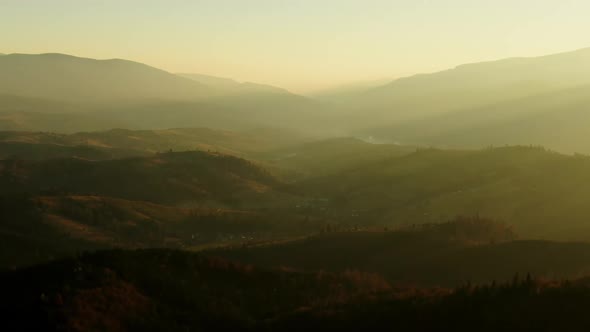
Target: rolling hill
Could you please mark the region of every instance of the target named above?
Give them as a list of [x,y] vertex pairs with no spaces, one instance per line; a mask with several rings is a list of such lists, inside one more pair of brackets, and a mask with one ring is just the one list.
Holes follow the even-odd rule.
[[415,151],[415,147],[390,144],[372,144],[353,137],[340,137],[334,138],[315,140],[299,144],[269,150],[253,155],[257,159],[265,162],[268,167],[274,167],[287,174],[290,180],[324,176],[355,168],[365,164],[407,154]]
[[381,275],[394,284],[458,286],[466,282],[482,283],[510,281],[516,274],[524,275],[528,273],[540,277],[559,279],[584,275],[590,271],[590,262],[587,258],[590,253],[590,245],[585,243],[515,240],[515,234],[503,225],[476,218],[460,218],[447,223],[389,231],[334,231],[303,239],[274,245],[224,248],[205,251],[208,255],[217,256],[242,263],[271,268],[285,267],[298,271],[318,271],[343,272],[347,270],[354,270]]
[[[586,203],[590,190],[585,184],[590,178],[589,158],[581,155],[567,156],[541,148],[520,146],[474,150],[441,150],[382,144],[370,144],[353,138],[342,138],[294,144],[299,138],[275,131],[238,133],[203,129],[176,129],[160,131],[139,131],[117,130],[99,133],[80,133],[72,135],[9,132],[0,134],[0,150],[8,158],[20,154],[22,160],[8,159],[1,162],[0,193],[8,194],[105,196],[179,206],[203,205],[223,208],[248,209],[270,208],[280,215],[294,213],[349,226],[393,226],[439,222],[460,215],[480,215],[507,222],[526,238],[585,240],[590,238],[590,228],[585,218],[590,212]],[[245,157],[255,162],[219,154],[214,150]],[[206,149],[210,152],[156,152],[189,150]],[[79,158],[58,159],[63,156]]]
[[393,225],[438,222],[460,215],[480,215],[503,221],[513,225],[519,234],[528,238],[539,238],[584,240],[590,238],[590,230],[587,220],[590,210],[586,202],[590,194],[590,158],[583,156],[569,156],[533,147],[507,147],[479,150],[451,150],[419,149],[414,153],[365,164],[354,169],[299,182],[299,190],[310,196],[322,199],[321,207],[336,219],[352,224],[370,224]]
[[183,207],[140,201],[101,196],[65,195],[37,196],[21,195],[0,195],[0,268],[28,266],[74,255],[79,251],[114,248],[151,248],[155,247],[198,250],[203,248],[228,245],[243,245],[247,243],[263,243],[304,236],[318,231],[325,226],[325,220],[298,214],[295,210],[270,211],[261,209],[232,209],[202,206]]
[[240,131],[217,130],[206,128],[177,128],[162,130],[138,130],[118,129],[96,132],[79,132],[71,134],[61,134],[49,132],[9,131],[0,132],[0,159],[16,158],[34,160],[55,158],[76,157],[95,160],[104,159],[111,159],[134,156],[144,156],[158,152],[173,151],[209,150],[237,156],[249,156],[297,144],[312,139],[293,131],[281,130],[269,128],[260,128],[256,130]]
[[208,202],[212,205],[221,207],[226,206],[236,207],[245,204],[253,208],[274,201],[280,201],[282,197],[290,195],[281,190],[281,184],[261,168],[243,159],[215,153],[193,151],[193,152],[164,153],[153,156],[101,161],[91,161],[80,159],[56,159],[44,161],[31,161],[5,160],[0,162],[0,194],[28,193],[34,195],[46,193],[68,193],[86,195],[96,195],[180,205],[202,204]]

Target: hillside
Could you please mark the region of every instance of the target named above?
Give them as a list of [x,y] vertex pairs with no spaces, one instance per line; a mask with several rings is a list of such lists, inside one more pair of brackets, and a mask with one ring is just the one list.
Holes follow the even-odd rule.
[[174,151],[206,150],[220,152],[237,156],[247,156],[296,144],[312,139],[293,131],[263,128],[257,130],[241,131],[217,130],[206,128],[178,128],[161,130],[138,130],[118,129],[96,132],[79,132],[71,134],[62,134],[50,132],[6,131],[0,131],[0,159],[5,159],[13,157],[32,160],[66,157],[78,157],[86,159],[110,159],[133,156],[143,156],[159,152]]
[[320,205],[324,212],[347,224],[364,224],[399,225],[438,222],[460,215],[479,215],[503,221],[514,226],[518,233],[528,238],[541,238],[587,240],[590,236],[586,216],[590,214],[587,199],[590,195],[590,188],[586,184],[590,179],[590,158],[583,156],[569,156],[533,147],[507,147],[481,150],[451,150],[419,149],[413,153],[363,165],[357,168],[299,183],[300,190],[310,196],[322,198]]
[[293,273],[260,269],[180,251],[166,250],[117,251],[102,252],[31,268],[0,274],[1,287],[6,300],[0,307],[4,326],[12,327],[14,323],[23,328],[33,330],[47,330],[59,326],[69,330],[107,330],[111,331],[146,330],[195,330],[223,328],[227,330],[262,328],[267,320],[274,319],[308,306],[315,306],[318,301],[337,299],[344,294],[357,297],[389,288],[388,284],[377,276],[359,274]]
[[38,55],[16,54],[12,54],[1,57],[0,62],[0,93],[12,95],[67,101],[120,102],[143,100],[174,99],[193,100],[207,95],[209,88],[194,81],[142,64],[130,61],[117,59],[107,60],[99,60],[77,57],[61,54],[42,54]]
[[[461,65],[449,70],[428,74],[422,74],[396,80],[390,83],[347,98],[343,96],[343,102],[349,106],[357,128],[362,125],[366,128],[383,126],[388,122],[392,124],[401,124],[405,121],[415,120],[434,115],[465,110],[473,110],[503,102],[590,84],[590,49],[582,49],[577,51],[532,58],[516,58],[487,62]],[[364,110],[363,117],[354,117],[357,110]]]
[[0,141],[0,160],[5,159],[43,160],[48,159],[78,158],[92,160],[100,160],[115,159],[133,156],[147,155],[141,151],[112,148],[105,148],[97,146],[85,145],[66,146],[56,144],[34,143],[22,142]]
[[298,214],[296,210],[228,209],[203,206],[183,207],[101,196],[62,195],[44,196],[15,195],[0,196],[0,268],[28,266],[74,255],[79,251],[112,248],[149,248],[158,247],[199,250],[205,247],[269,242],[303,236],[317,232],[325,225],[325,220]]
[[515,240],[516,235],[507,227],[484,219],[472,218],[459,218],[447,223],[409,228],[392,231],[375,230],[371,231],[337,230],[300,240],[273,245],[229,248],[206,251],[207,254],[257,266],[289,268],[300,271],[313,271],[322,270],[336,272],[355,270],[382,275],[389,281],[397,284],[458,286],[465,282],[484,283],[495,281],[508,281],[516,274],[525,275],[529,273],[536,276],[557,279],[583,275],[590,271],[590,262],[586,259],[590,253],[590,243],[563,243],[543,241]]
[[[276,88],[250,83],[246,83],[227,86],[208,80],[209,85],[136,62],[118,59],[99,60],[60,54],[10,54],[0,58],[0,130],[20,130],[74,132],[84,130],[102,130],[116,128],[141,129],[160,129],[184,127],[208,127],[226,129],[250,129],[268,126],[295,129],[300,128],[311,119],[322,117],[321,111],[325,106],[313,100]],[[321,131],[326,129],[314,126],[305,130]]]
[[[35,112],[24,111],[20,111],[20,105],[13,111],[0,112],[0,131],[45,131],[65,133],[72,133],[82,131],[103,131],[108,129],[126,127],[127,123],[116,119],[110,118],[94,113],[73,113],[68,111],[67,113],[46,113],[47,108],[40,104]],[[132,126],[128,128],[136,128]]]
[[[590,213],[586,200],[590,195],[590,189],[583,184],[590,180],[590,159],[582,155],[571,156],[559,154],[542,148],[518,146],[477,150],[448,150],[426,149],[384,144],[369,144],[351,137],[292,144],[302,139],[298,136],[274,131],[232,132],[203,129],[173,129],[161,131],[131,131],[125,130],[67,135],[44,133],[10,132],[0,134],[0,156],[20,158],[0,161],[0,194],[63,195],[102,196],[180,206],[207,206],[237,209],[269,208],[280,215],[295,213],[347,226],[397,226],[445,221],[459,215],[479,215],[502,221],[514,226],[518,233],[526,238],[560,240],[586,240],[590,238],[590,230],[584,217]],[[215,151],[245,157],[256,162],[220,154]],[[209,152],[167,152],[196,149]]]
[[415,151],[414,147],[389,144],[373,144],[351,137],[340,137],[312,141],[270,150],[254,155],[258,159],[262,160],[269,166],[276,167],[284,171],[292,171],[290,179],[301,179],[311,177],[318,177],[356,168],[366,164],[407,154]]
[[28,161],[6,160],[0,162],[0,194],[11,194],[24,192],[35,195],[46,193],[64,193],[107,196],[130,199],[181,205],[188,205],[208,202],[212,205],[237,207],[247,203],[253,208],[274,201],[280,201],[282,196],[289,195],[280,191],[280,183],[261,168],[245,160],[221,154],[195,151],[193,152],[165,153],[147,157],[99,161],[90,161],[79,159],[59,159],[43,161]]
[[221,96],[226,96],[250,94],[290,94],[288,91],[278,87],[250,82],[238,82],[232,79],[216,77],[208,75],[189,73],[180,73],[176,75],[188,78],[195,81],[214,88],[217,89],[217,93]]
[[530,329],[537,331],[574,330],[589,323],[585,309],[590,303],[590,292],[587,279],[568,281],[537,280],[531,277],[513,278],[510,282],[463,286],[455,288],[421,288],[392,284],[378,275],[351,270],[343,273],[316,272],[310,273],[264,269],[179,251],[161,250],[122,251],[117,250],[81,255],[76,258],[0,274],[1,290],[4,298],[0,310],[4,326],[32,330],[50,330],[59,329],[77,331],[100,330],[116,331],[207,330],[284,331],[321,330],[335,331],[390,330],[392,325],[407,331],[473,331],[474,326],[483,326],[482,331],[519,331]]
[[520,144],[540,145],[566,153],[590,153],[590,146],[584,138],[589,124],[586,114],[590,105],[590,86],[586,85],[580,87],[572,88],[499,103],[491,106],[430,117],[396,126],[370,130],[371,134],[383,139],[439,146],[468,147],[481,147],[493,145]]
[[[59,112],[68,113],[74,112],[81,106],[73,102],[59,101],[50,99],[46,99],[34,97],[29,97],[6,94],[0,93],[0,114],[6,113],[17,112],[29,113],[30,112],[55,113],[61,113]],[[3,127],[7,125],[3,125]]]

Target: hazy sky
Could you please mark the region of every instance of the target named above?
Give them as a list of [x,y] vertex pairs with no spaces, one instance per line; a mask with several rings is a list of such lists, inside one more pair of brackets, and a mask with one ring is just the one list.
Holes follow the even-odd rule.
[[278,85],[296,92],[306,92],[352,81],[379,79],[442,69],[463,63],[517,56],[534,56],[576,49],[590,46],[590,1],[584,0],[233,0],[0,0],[0,53],[37,53],[56,52],[96,58],[124,58],[146,63],[173,72],[196,72]]

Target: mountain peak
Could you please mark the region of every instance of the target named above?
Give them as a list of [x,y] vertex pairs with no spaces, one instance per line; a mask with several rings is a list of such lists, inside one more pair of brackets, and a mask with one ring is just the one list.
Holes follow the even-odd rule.
[[133,61],[118,59],[99,60],[58,53],[30,54],[20,54],[16,53],[0,57],[0,93],[29,97],[33,97],[67,101],[115,101],[155,99],[194,100],[202,97],[208,93],[209,88],[204,85],[150,66]]

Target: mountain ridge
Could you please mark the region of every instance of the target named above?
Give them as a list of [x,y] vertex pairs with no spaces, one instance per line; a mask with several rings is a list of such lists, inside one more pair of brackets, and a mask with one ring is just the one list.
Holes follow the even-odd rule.
[[128,60],[116,59],[100,60],[56,53],[30,54],[20,54],[16,53],[4,56],[0,60],[0,71],[3,75],[0,81],[0,93],[22,96],[72,101],[118,101],[142,99],[197,99],[205,96],[209,88],[199,83],[142,63]]
[[[350,105],[347,113],[361,125],[369,128],[387,123],[402,124],[407,121],[444,113],[478,108],[504,101],[573,87],[590,83],[590,48],[584,48],[575,51],[541,56],[512,58],[466,64],[438,72],[419,74],[398,79],[345,100]],[[363,109],[363,117],[354,114]]]

